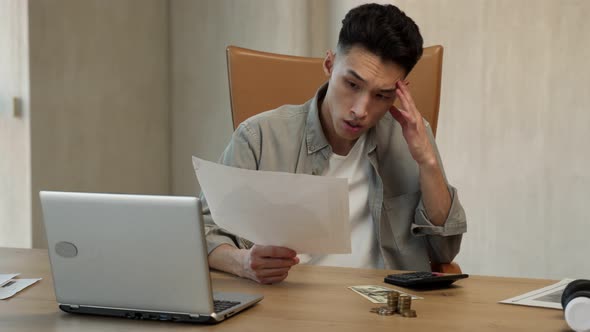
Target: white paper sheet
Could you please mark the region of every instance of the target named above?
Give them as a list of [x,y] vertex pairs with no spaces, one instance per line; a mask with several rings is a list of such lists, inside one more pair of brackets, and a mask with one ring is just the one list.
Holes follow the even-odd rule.
[[284,246],[292,249],[299,253],[328,254],[351,253],[348,198],[348,179],[276,172],[256,171],[229,167],[193,157],[193,164],[197,177],[208,203],[213,219],[217,225],[256,244]]
[[558,309],[562,309],[561,300],[561,296],[566,286],[575,279],[562,279],[562,280],[552,285],[535,290],[518,296],[501,301],[499,303],[520,305],[529,306],[549,308]]
[[18,273],[14,274],[0,274],[0,286],[4,285],[6,283],[12,279],[18,276],[20,274]]
[[0,286],[0,300],[4,300],[13,296],[22,290],[42,279],[38,278],[36,279],[13,279],[8,282],[2,286]]

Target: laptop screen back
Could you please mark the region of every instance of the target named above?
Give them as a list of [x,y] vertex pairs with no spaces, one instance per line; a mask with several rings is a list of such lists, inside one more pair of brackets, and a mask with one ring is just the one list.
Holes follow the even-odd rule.
[[210,280],[200,201],[194,197],[183,197],[47,192],[40,192],[57,300],[61,304],[68,304],[114,308],[209,314],[213,309]]

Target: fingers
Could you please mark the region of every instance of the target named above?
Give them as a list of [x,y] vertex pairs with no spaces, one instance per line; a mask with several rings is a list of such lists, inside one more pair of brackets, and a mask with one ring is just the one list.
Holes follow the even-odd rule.
[[289,273],[289,268],[276,268],[274,269],[264,269],[255,271],[256,273],[255,272],[256,277],[260,280],[267,278],[281,276]]
[[389,111],[395,120],[401,124],[399,125],[405,126],[406,122],[406,118],[404,117],[407,116],[403,114],[402,111],[395,106],[392,105]]
[[402,117],[404,121],[399,123],[401,123],[402,124],[409,123],[413,123],[415,118],[414,115],[411,110],[411,106],[409,105],[407,101],[401,93],[399,89],[395,91],[398,96],[398,98],[401,102],[403,108],[398,108],[394,105],[390,108],[390,112],[398,122],[401,121],[395,116],[397,115],[398,117]]
[[280,282],[286,278],[291,267],[297,263],[295,259],[285,259],[263,258],[257,257],[252,259],[250,266],[252,279],[260,283],[267,284]]
[[397,86],[398,87],[395,91],[397,96],[401,102],[404,110],[408,111],[411,110],[411,106],[407,97],[407,95],[404,90],[404,85],[399,82],[398,81]]
[[261,269],[253,270],[246,276],[251,279],[260,283],[273,283],[281,281],[287,277],[290,268],[286,268],[268,269]]
[[284,280],[288,275],[286,272],[285,274],[278,276],[270,277],[259,280],[260,283],[263,284],[272,284],[280,282]]
[[409,82],[403,82],[399,81],[397,82],[398,88],[398,90],[401,90],[410,104],[414,106],[415,106],[415,104],[413,100],[413,98],[408,88]]
[[405,87],[400,83],[397,85],[401,88],[396,89],[396,94],[402,104],[403,108],[400,112],[405,118],[407,122],[414,124],[417,120],[419,112],[417,110],[412,100],[411,102],[411,97]]
[[256,256],[264,257],[281,258],[292,258],[296,257],[297,253],[293,250],[285,247],[274,246],[270,246],[254,245],[252,248],[252,254]]
[[265,269],[288,268],[299,263],[299,259],[296,255],[296,252],[288,248],[275,246],[266,246],[254,245],[250,252],[250,267],[252,270]]
[[296,259],[288,259],[266,258],[254,256],[250,258],[251,260],[250,268],[254,270],[263,269],[286,268],[288,268],[299,263]]
[[286,278],[291,267],[299,263],[299,259],[296,255],[298,254],[293,250],[288,248],[276,246],[270,246],[254,245],[249,251],[246,264],[244,268],[248,271],[246,275],[250,278],[260,283],[267,284],[280,282]]

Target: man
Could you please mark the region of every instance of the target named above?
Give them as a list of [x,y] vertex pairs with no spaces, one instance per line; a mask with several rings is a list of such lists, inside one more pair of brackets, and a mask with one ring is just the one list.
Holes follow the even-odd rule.
[[[253,117],[243,122],[235,132],[221,159],[223,164],[235,167],[349,178],[349,190],[352,253],[344,255],[320,255],[300,257],[290,248],[257,245],[217,227],[205,206],[207,241],[210,267],[263,283],[275,283],[286,279],[289,268],[303,260],[308,263],[325,265],[416,270],[430,270],[430,262],[450,262],[459,251],[462,235],[466,230],[466,219],[455,189],[447,183],[429,125],[422,118],[414,103],[404,80],[422,54],[423,40],[415,23],[395,6],[368,4],[352,9],[344,19],[335,54],[329,50],[322,65],[329,81],[320,88],[315,97],[303,105],[288,105]],[[403,107],[399,109],[392,104],[397,98]]]

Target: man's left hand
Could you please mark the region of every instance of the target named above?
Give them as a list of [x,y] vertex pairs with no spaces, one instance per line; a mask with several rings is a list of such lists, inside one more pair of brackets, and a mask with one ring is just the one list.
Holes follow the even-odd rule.
[[403,110],[392,105],[389,111],[396,121],[398,121],[402,127],[403,135],[408,145],[411,154],[414,160],[420,165],[428,165],[436,162],[436,156],[428,136],[426,127],[421,114],[416,107],[411,95],[407,87],[407,84],[401,80],[396,83],[396,97],[400,100]]

